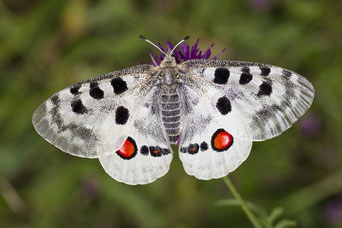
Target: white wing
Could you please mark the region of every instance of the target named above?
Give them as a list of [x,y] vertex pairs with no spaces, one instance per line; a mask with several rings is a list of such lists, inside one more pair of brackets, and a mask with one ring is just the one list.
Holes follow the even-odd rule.
[[262,141],[276,136],[290,127],[311,105],[314,95],[314,89],[310,82],[301,76],[291,71],[278,67],[263,64],[229,61],[205,60],[190,60],[182,64],[180,71],[180,77],[183,81],[182,93],[185,106],[185,124],[180,145],[180,158],[187,173],[201,179],[221,178],[237,168],[249,155],[253,141]]
[[[153,182],[158,178],[166,174],[169,169],[170,164],[172,160],[172,152],[164,128],[162,128],[161,120],[158,112],[154,111],[158,90],[159,89],[155,88],[148,93],[140,98],[143,102],[134,109],[135,114],[132,118],[128,120],[126,124],[121,126],[113,126],[117,117],[114,113],[109,114],[104,123],[99,136],[98,151],[111,151],[99,156],[99,159],[106,172],[112,177],[118,181],[133,185],[138,184],[145,184]],[[112,139],[119,139],[116,142]],[[120,145],[119,147],[114,144]],[[113,142],[110,144],[107,142]]]
[[40,106],[33,115],[33,124],[38,133],[49,142],[65,152],[76,156],[99,159],[106,172],[116,180],[130,184],[143,184],[151,182],[165,174],[168,170],[172,157],[171,151],[168,142],[159,122],[158,113],[153,112],[156,89],[152,89],[151,71],[152,67],[147,64],[111,73],[76,84],[55,94]]
[[[234,111],[244,118],[244,122],[248,124],[248,130],[249,134],[238,132],[234,132],[238,137],[255,141],[260,141],[275,137],[290,127],[299,117],[303,115],[313,102],[314,92],[314,88],[310,82],[295,72],[278,67],[269,65],[245,62],[209,60],[191,60],[184,63],[181,70],[190,77],[185,77],[185,83],[208,97],[220,112],[224,119],[229,119],[230,112]],[[231,110],[226,110],[228,105],[230,105]],[[208,90],[213,92],[207,92]]]
[[219,112],[208,98],[193,90],[187,86],[184,86],[183,91],[185,103],[187,107],[187,111],[185,115],[185,125],[182,133],[179,154],[185,170],[188,174],[204,180],[226,176],[230,172],[234,171],[248,156],[250,152],[252,144],[252,140],[245,140],[237,137],[231,132],[244,132],[248,134],[246,127],[239,116],[234,114],[230,116],[229,120],[224,124]]

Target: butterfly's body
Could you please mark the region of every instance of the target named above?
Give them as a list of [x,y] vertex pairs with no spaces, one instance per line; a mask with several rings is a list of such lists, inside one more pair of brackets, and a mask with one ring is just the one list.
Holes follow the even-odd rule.
[[154,109],[158,110],[159,117],[158,117],[163,124],[165,133],[168,137],[169,142],[172,144],[176,143],[180,135],[182,126],[183,114],[183,106],[182,101],[179,89],[181,82],[178,71],[179,71],[178,66],[174,58],[170,56],[169,58],[165,58],[161,65],[155,68],[155,70],[150,77],[156,80],[156,88],[158,88],[156,94],[157,101],[155,105]]
[[170,144],[179,143],[179,155],[187,173],[201,179],[219,178],[233,171],[248,157],[253,141],[262,141],[276,136],[290,127],[311,105],[314,95],[314,90],[310,82],[296,73],[279,67],[263,64],[233,61],[205,60],[191,60],[178,64],[169,52],[159,66],[142,65],[111,73],[76,84],[55,94],[38,108],[33,117],[33,123],[37,131],[47,140],[62,150],[73,155],[91,158],[98,158],[107,173],[117,180],[129,184],[144,184],[149,183],[162,176],[168,171],[172,156]]
[[174,89],[176,90],[166,91],[164,89],[159,101],[160,113],[160,115],[167,135],[168,135],[170,143],[176,143],[178,139],[181,132],[182,122],[183,109],[182,108],[180,96],[178,92],[178,89]]

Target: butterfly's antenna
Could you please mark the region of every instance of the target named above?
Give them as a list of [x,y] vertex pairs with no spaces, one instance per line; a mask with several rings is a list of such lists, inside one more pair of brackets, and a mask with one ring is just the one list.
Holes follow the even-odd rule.
[[139,35],[140,38],[147,42],[151,44],[155,47],[166,56],[167,54],[156,45],[143,36],[141,35]]
[[177,44],[175,46],[170,53],[172,54],[177,47],[182,43],[186,41],[188,39],[189,39],[190,36],[187,36]]

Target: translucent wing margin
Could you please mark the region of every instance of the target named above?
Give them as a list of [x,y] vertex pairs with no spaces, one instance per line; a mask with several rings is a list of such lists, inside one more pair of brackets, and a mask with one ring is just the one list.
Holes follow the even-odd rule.
[[236,110],[248,125],[249,134],[238,132],[234,132],[236,136],[245,139],[256,141],[262,141],[274,137],[278,135],[287,129],[309,108],[313,101],[314,95],[314,89],[311,83],[306,79],[300,75],[292,71],[280,67],[257,63],[233,61],[205,60],[191,60],[183,63],[181,67],[181,73],[187,76],[183,78],[185,84],[210,98],[213,106],[220,112],[224,119],[229,116],[229,112]]

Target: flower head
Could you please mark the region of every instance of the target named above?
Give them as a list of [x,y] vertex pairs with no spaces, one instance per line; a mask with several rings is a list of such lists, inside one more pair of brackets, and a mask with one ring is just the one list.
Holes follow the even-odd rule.
[[311,137],[309,136],[314,136],[320,132],[322,127],[322,123],[320,118],[316,115],[312,113],[308,113],[299,123],[299,126],[302,133],[306,136]]
[[[211,49],[214,45],[214,43],[204,52],[201,51],[198,47],[199,40],[198,38],[194,45],[190,48],[190,45],[186,44],[186,42],[183,42],[180,46],[180,50],[175,50],[173,53],[174,58],[175,56],[176,61],[179,65],[182,61],[185,61],[193,59],[209,59],[211,55]],[[152,60],[151,64],[155,66],[158,66],[164,58],[163,54],[159,56],[153,56],[151,52],[149,50],[149,54]],[[166,46],[167,50],[172,50],[173,48],[173,44],[172,46],[171,42],[166,42]],[[213,57],[211,58],[213,59],[217,59],[217,57],[223,53],[226,49],[223,49],[222,51]],[[159,42],[158,45],[164,52],[167,52]]]
[[325,206],[325,213],[324,213],[328,223],[336,225],[342,224],[342,202],[340,199],[336,199],[334,200]]
[[271,3],[269,0],[250,0],[250,2],[256,9],[263,10],[268,9],[270,7]]

